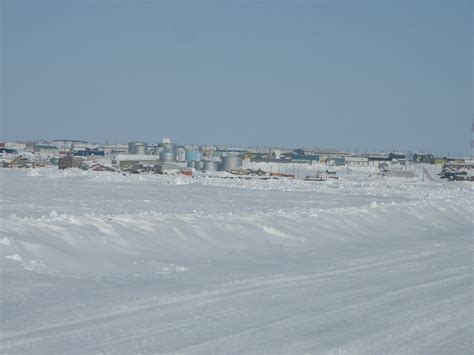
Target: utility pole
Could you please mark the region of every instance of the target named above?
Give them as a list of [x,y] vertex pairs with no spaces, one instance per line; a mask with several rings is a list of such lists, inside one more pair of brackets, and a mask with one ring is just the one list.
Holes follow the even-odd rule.
[[473,159],[474,143],[474,115],[473,117],[473,121],[471,129],[471,162]]
[[422,163],[423,161],[422,170],[422,182],[424,182],[424,168],[425,170],[424,166],[425,158],[424,159],[423,148],[422,150]]

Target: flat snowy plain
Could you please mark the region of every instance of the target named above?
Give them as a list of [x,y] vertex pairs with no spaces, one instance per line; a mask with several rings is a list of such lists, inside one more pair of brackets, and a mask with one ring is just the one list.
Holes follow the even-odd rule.
[[206,353],[318,353],[383,354],[391,353],[468,354],[473,350],[473,222],[474,202],[471,183],[441,181],[428,166],[423,182],[420,169],[416,179],[393,179],[371,176],[375,171],[368,168],[352,169],[348,175],[346,167],[337,170],[341,180],[324,182],[240,180],[139,175],[126,176],[116,173],[52,169],[0,169],[1,187],[0,235],[1,251],[1,324],[0,353],[122,353],[189,352]]

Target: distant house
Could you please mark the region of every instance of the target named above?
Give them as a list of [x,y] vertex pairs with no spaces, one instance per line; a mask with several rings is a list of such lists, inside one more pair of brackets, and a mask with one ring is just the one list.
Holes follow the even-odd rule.
[[17,154],[17,151],[14,149],[7,148],[1,147],[0,148],[0,153],[13,154]]
[[406,160],[406,154],[402,153],[390,153],[389,156],[390,160]]
[[127,153],[129,152],[129,148],[128,144],[108,144],[103,146],[104,151],[108,153],[114,154],[121,153]]
[[346,164],[352,166],[364,166],[375,165],[375,163],[373,162],[369,162],[369,158],[368,157],[356,156],[347,156],[349,157],[345,157]]
[[34,152],[42,158],[49,158],[58,155],[59,151],[57,147],[52,145],[40,144],[35,144],[33,150],[34,148]]
[[346,162],[345,158],[339,157],[330,157],[332,158],[328,158],[327,161],[328,164],[334,166],[342,166],[346,164]]
[[165,163],[161,163],[155,164],[154,169],[155,172],[159,174],[176,174],[180,172],[178,165],[177,165],[173,163],[163,162]]
[[421,163],[432,164],[436,163],[436,162],[433,155],[431,154],[416,154],[416,152],[413,156],[413,161],[417,163]]
[[82,157],[74,156],[67,156],[59,158],[58,163],[58,167],[59,169],[76,168],[80,168],[82,165],[83,160]]
[[458,169],[474,170],[474,163],[472,162],[467,162],[459,160],[454,160],[456,161],[449,161],[445,163],[444,162],[443,168]]
[[87,149],[83,150],[79,150],[74,152],[74,156],[88,157],[89,156],[104,156],[105,154],[104,150],[94,149]]
[[320,161],[320,157],[319,155],[309,154],[298,154],[295,150],[295,152],[292,156],[292,160],[295,162],[311,162],[315,161],[318,162]]

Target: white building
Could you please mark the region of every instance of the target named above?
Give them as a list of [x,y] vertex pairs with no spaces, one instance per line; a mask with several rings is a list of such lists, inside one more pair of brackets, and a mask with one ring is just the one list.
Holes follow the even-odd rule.
[[115,143],[117,144],[107,144],[103,146],[105,152],[110,154],[111,153],[124,153],[124,154],[128,153],[128,148],[129,150],[128,144],[119,144]]
[[13,149],[19,152],[21,151],[25,151],[27,147],[28,146],[24,143],[12,142],[5,142],[5,148],[8,149]]

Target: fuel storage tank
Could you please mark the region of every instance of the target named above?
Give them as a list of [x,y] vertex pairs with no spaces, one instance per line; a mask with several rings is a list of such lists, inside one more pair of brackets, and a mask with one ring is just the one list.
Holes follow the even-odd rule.
[[147,144],[145,143],[135,142],[133,148],[133,154],[146,155],[147,153]]
[[201,159],[201,152],[197,150],[189,150],[185,152],[185,160],[188,161],[200,161]]
[[242,157],[240,156],[235,155],[231,155],[229,156],[223,156],[222,159],[222,169],[223,171],[227,171],[239,169],[242,165]]
[[129,142],[128,145],[128,153],[131,154],[135,154],[135,146],[137,145],[146,144],[142,142]]
[[218,162],[214,161],[204,161],[203,166],[203,170],[209,172],[217,171],[218,166]]
[[165,150],[161,152],[160,151],[159,158],[160,162],[176,162],[176,153],[173,151],[169,151]]
[[179,162],[185,162],[185,148],[183,147],[176,147],[175,150],[178,163]]
[[202,170],[204,166],[204,162],[202,161],[196,161],[195,164],[195,169],[198,170]]

